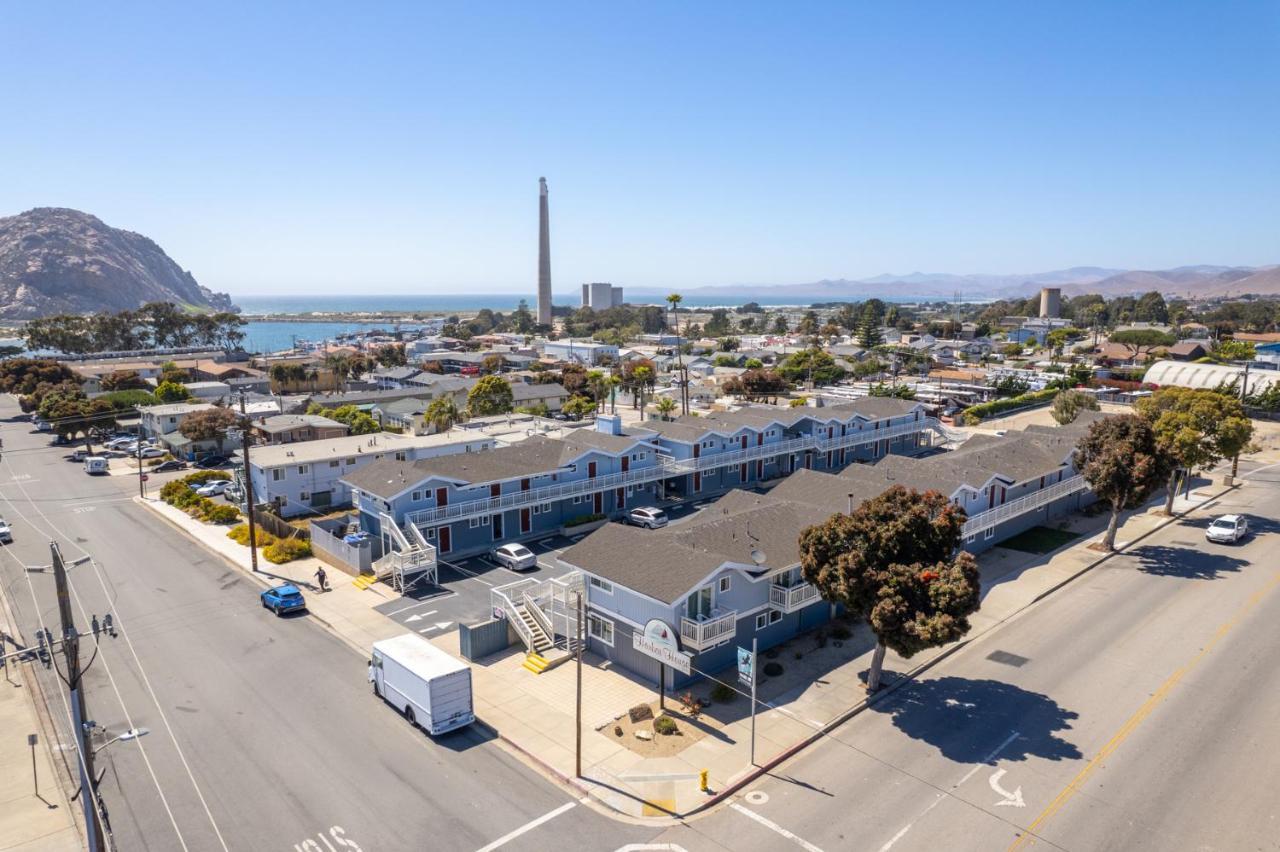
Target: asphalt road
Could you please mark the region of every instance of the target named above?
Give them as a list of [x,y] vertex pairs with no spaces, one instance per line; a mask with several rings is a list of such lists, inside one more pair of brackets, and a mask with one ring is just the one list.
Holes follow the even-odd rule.
[[[629,844],[666,844],[693,852],[777,850],[1158,849],[1277,849],[1280,775],[1272,721],[1280,677],[1270,659],[1280,639],[1280,568],[1267,558],[1280,527],[1280,477],[1267,468],[1217,511],[1246,510],[1258,532],[1239,547],[1207,545],[1202,520],[1172,526],[1046,600],[987,639],[970,646],[703,818],[666,830],[611,821],[540,777],[474,729],[435,741],[413,730],[367,691],[363,659],[306,617],[275,619],[256,605],[257,586],[130,501],[137,483],[128,477],[89,478],[26,424],[6,422],[15,406],[0,399],[0,510],[13,524],[16,543],[0,550],[0,579],[27,633],[37,622],[57,626],[51,577],[20,570],[48,562],[48,538],[57,537],[69,559],[90,553],[94,561],[71,570],[78,621],[111,609],[124,632],[105,641],[87,677],[90,713],[109,732],[147,726],[148,737],[105,747],[103,790],[119,849],[445,850],[617,850]],[[65,730],[54,673],[41,676],[57,721]]]
[[[657,832],[616,823],[585,806],[520,763],[476,728],[434,740],[414,730],[370,693],[363,659],[306,616],[278,619],[258,606],[256,585],[131,501],[137,481],[126,477],[88,477],[28,424],[10,421],[17,408],[7,398],[0,401],[0,431],[5,447],[0,467],[0,513],[12,522],[15,539],[0,558],[0,578],[28,636],[37,622],[58,628],[52,576],[24,573],[21,566],[49,564],[49,537],[57,538],[68,560],[90,553],[95,561],[70,570],[77,622],[86,628],[90,614],[114,613],[122,636],[104,640],[86,676],[89,715],[113,734],[138,726],[151,729],[144,738],[108,745],[98,756],[105,773],[101,788],[118,848],[132,850],[330,850],[339,836],[363,851],[437,848],[475,851],[542,819],[547,819],[506,842],[502,849],[539,848],[538,831],[553,830],[565,849],[612,850]],[[54,672],[40,670],[58,725],[69,730]]]
[[[1280,685],[1274,654],[1280,645],[1280,569],[1272,557],[1280,529],[1280,487],[1265,472],[1201,517],[1171,526],[1048,598],[990,637],[977,642],[838,730],[825,744],[800,755],[708,818],[691,823],[699,841],[659,837],[690,849],[773,850],[797,846],[809,850],[991,850],[1006,849],[1131,850],[1243,850],[1280,849],[1280,754],[1275,736],[1274,708]],[[1242,510],[1253,518],[1254,536],[1238,546],[1211,545],[1202,538],[1210,516]]]

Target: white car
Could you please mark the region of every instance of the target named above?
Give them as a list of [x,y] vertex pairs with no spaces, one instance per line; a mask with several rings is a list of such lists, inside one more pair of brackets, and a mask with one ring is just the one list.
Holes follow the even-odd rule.
[[7,521],[0,517],[0,543],[11,544],[13,540],[11,528]]
[[632,525],[653,529],[664,527],[668,524],[668,518],[661,509],[649,507],[640,507],[630,511],[627,516],[627,522]]
[[1231,514],[1222,516],[1214,520],[1206,531],[1206,537],[1210,542],[1225,543],[1236,543],[1245,537],[1248,533],[1248,523],[1246,518],[1242,515]]
[[196,488],[196,492],[199,496],[206,497],[211,497],[220,495],[224,493],[227,487],[231,484],[231,480],[212,480]]
[[166,453],[165,451],[157,447],[144,447],[136,454],[141,458],[146,459],[163,457]]
[[519,571],[531,569],[537,567],[537,557],[531,550],[520,544],[506,544],[494,549],[491,554],[495,561],[511,570]]
[[107,441],[104,446],[108,449],[119,450],[131,445],[136,445],[136,439],[132,437],[122,436]]

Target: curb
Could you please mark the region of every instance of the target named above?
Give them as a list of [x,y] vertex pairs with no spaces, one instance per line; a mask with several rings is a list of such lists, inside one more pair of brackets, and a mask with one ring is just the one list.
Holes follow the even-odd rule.
[[725,788],[690,810],[676,815],[681,818],[694,816],[711,809],[742,788],[791,758],[851,719],[867,710],[872,704],[880,702],[903,686],[977,640],[994,632],[1033,606],[1113,557],[1126,552],[1138,543],[1191,513],[1208,506],[1241,486],[1237,482],[1212,495],[1199,504],[1178,513],[1164,517],[1156,526],[1126,543],[1124,548],[1101,554],[1079,570],[1037,595],[1030,601],[979,633],[969,636],[946,648],[934,657],[910,670],[873,696],[866,698],[849,708],[814,732],[755,767],[748,774],[728,783]]
[[[239,564],[225,554],[210,547],[189,532],[186,528],[169,517],[164,513],[150,508],[151,499],[136,497],[132,498],[135,503],[149,510],[153,515],[180,532],[204,551],[212,554],[222,560],[240,573],[257,583],[264,589],[271,587],[271,582],[261,575]],[[335,637],[364,657],[368,658],[368,652],[335,628],[331,622],[315,613],[308,606],[307,615],[322,625]]]

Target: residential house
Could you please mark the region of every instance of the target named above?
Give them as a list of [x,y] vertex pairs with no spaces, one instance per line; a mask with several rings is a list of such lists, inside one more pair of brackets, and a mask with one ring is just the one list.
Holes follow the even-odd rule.
[[561,340],[546,341],[543,350],[544,356],[559,361],[593,366],[610,361],[617,361],[619,354],[619,346],[590,340],[566,338]]
[[1195,340],[1185,339],[1168,348],[1167,354],[1170,359],[1181,361],[1193,361],[1208,355],[1210,347],[1204,343]]
[[[495,446],[495,440],[482,434],[449,432],[441,435],[405,436],[386,433],[342,437],[253,448],[249,458],[255,502],[271,504],[284,517],[327,512],[333,509],[351,505],[351,493],[343,478],[373,464],[386,460],[400,462],[450,454],[479,453]],[[233,473],[243,492],[243,463]]]
[[183,402],[148,406],[140,408],[142,436],[155,439],[177,431],[186,417],[195,412],[213,408],[212,403],[202,402]]
[[513,393],[513,404],[515,408],[536,408],[540,405],[545,405],[548,412],[557,412],[561,410],[563,404],[569,397],[568,391],[559,383],[532,384],[520,381],[510,382]]
[[299,414],[280,414],[272,416],[262,417],[252,421],[252,432],[257,444],[273,445],[342,437],[348,435],[349,429],[347,425],[319,415]]

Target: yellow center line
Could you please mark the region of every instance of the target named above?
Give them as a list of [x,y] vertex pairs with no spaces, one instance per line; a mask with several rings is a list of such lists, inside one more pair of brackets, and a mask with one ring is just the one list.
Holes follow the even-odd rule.
[[1082,789],[1084,784],[1102,764],[1170,694],[1175,686],[1207,656],[1238,624],[1246,615],[1280,584],[1280,574],[1276,574],[1263,588],[1253,594],[1232,618],[1217,628],[1211,641],[1185,665],[1175,670],[1160,686],[1133,714],[1112,737],[1008,848],[1008,852],[1020,849],[1033,842],[1038,831],[1054,815],[1059,811]]

